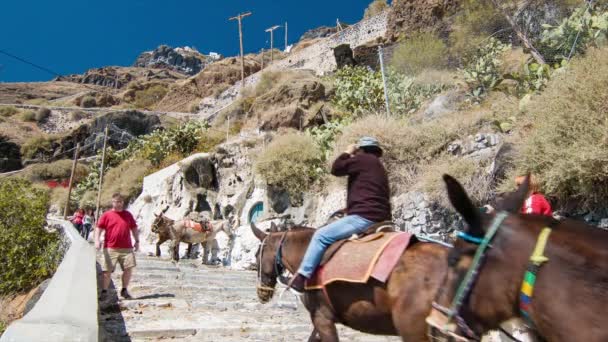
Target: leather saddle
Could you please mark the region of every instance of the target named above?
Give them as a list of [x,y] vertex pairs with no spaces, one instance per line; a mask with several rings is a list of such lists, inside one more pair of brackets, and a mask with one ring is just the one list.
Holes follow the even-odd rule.
[[213,231],[213,228],[211,222],[207,221],[203,222],[199,222],[192,220],[184,220],[184,226],[185,226],[194,230],[198,232],[204,233],[208,233]]
[[391,232],[395,232],[395,224],[391,221],[383,221],[374,224],[370,226],[367,230],[359,234],[354,235],[349,238],[337,241],[330,246],[325,252],[322,258],[320,265],[326,264],[343,245],[348,242],[363,243],[373,241],[377,239],[382,237],[384,233]]

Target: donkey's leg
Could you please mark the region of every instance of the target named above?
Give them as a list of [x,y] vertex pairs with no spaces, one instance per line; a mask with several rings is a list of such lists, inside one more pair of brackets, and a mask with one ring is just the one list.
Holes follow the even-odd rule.
[[192,257],[192,251],[193,245],[192,243],[188,243],[187,251],[186,253],[186,257],[187,259],[191,259]]
[[308,340],[308,342],[321,342],[321,340],[318,332],[316,328],[314,328]]
[[174,240],[173,253],[173,260],[177,262],[179,261],[179,250],[180,240]]
[[[319,338],[317,341],[326,342],[338,342],[339,338],[337,332],[334,319],[329,317],[333,316],[328,312],[324,312],[323,308],[320,308],[311,313],[311,318],[313,322],[314,327],[313,334],[315,329],[318,332]],[[313,337],[311,334],[311,338]]]
[[159,257],[161,256],[161,253],[160,246],[169,239],[165,238],[167,237],[159,237],[159,239],[156,244],[156,256]]

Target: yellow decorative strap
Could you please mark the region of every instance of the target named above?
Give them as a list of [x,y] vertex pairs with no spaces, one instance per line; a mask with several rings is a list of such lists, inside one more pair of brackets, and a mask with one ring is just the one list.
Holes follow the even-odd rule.
[[532,254],[529,260],[536,265],[539,265],[549,260],[544,254],[547,242],[552,230],[551,228],[545,227],[541,232],[538,237],[536,245]]

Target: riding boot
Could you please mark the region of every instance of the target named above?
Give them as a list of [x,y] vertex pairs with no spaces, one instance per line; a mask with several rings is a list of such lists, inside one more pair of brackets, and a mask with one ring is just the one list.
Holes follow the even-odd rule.
[[305,288],[305,283],[307,279],[307,278],[302,275],[298,273],[297,273],[295,277],[292,278],[288,286],[290,292],[291,292],[299,296],[302,296],[304,292]]

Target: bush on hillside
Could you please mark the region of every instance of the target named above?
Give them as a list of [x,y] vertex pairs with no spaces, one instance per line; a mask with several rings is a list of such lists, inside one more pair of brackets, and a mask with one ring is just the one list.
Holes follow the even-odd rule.
[[10,106],[3,106],[1,107],[0,108],[0,117],[9,117],[14,115],[18,113],[20,111],[14,107]]
[[2,258],[0,265],[0,295],[27,290],[35,286],[42,280],[51,276],[54,272],[61,258],[60,241],[57,235],[45,231],[46,215],[49,196],[46,191],[33,187],[29,181],[15,178],[0,179],[0,254]]
[[365,11],[364,14],[364,19],[368,19],[381,13],[389,7],[387,0],[373,0],[368,6]]
[[390,64],[398,71],[410,75],[417,75],[429,69],[444,69],[447,65],[448,50],[446,45],[441,39],[431,32],[424,32],[416,34],[412,37],[401,42],[395,50],[391,59]]
[[148,172],[152,169],[152,165],[148,160],[136,159],[128,160],[111,169],[104,175],[103,184],[101,195],[101,202],[102,206],[109,206],[111,202],[111,198],[112,194],[118,192],[125,196],[125,200],[127,203],[132,199],[136,197],[141,193],[143,185],[143,178],[151,172]]
[[37,121],[39,123],[46,121],[51,114],[51,110],[47,108],[43,107],[37,110],[35,114],[35,121]]
[[465,80],[469,88],[469,95],[476,101],[478,101],[496,87],[503,81],[503,76],[501,71],[502,59],[505,52],[509,50],[512,46],[503,44],[497,39],[491,38],[487,43],[479,47],[474,55],[467,62],[466,66],[462,69],[464,74]]
[[516,161],[516,173],[532,172],[538,177],[546,193],[562,203],[572,200],[578,201],[583,208],[595,208],[604,209],[608,200],[608,96],[608,48],[589,50],[586,57],[571,62],[571,66],[551,80],[543,93],[532,98],[527,107],[528,116],[522,119],[518,124],[521,134],[514,142],[520,154]]
[[[207,130],[199,139],[198,143],[194,151],[201,152],[211,152],[215,147],[224,142],[226,137],[224,133],[216,130]],[[235,126],[237,125],[232,125]]]
[[21,152],[22,156],[26,159],[34,159],[39,151],[43,151],[50,152],[52,145],[52,138],[45,136],[37,136],[30,139],[24,143],[21,147]]
[[323,171],[321,160],[321,152],[317,147],[315,143],[308,135],[293,133],[277,137],[264,149],[255,162],[255,169],[260,176],[265,180],[268,185],[280,188],[286,190],[289,194],[292,200],[300,198],[302,192],[307,191]]
[[92,108],[97,106],[97,103],[95,97],[90,95],[86,95],[88,96],[84,96],[80,101],[80,106],[84,108]]
[[136,91],[135,96],[134,105],[138,108],[147,109],[145,108],[150,108],[160,101],[164,98],[168,91],[166,86],[160,85],[155,85],[145,89]]
[[77,110],[69,113],[69,120],[72,121],[77,121],[81,120],[86,117],[86,113],[82,111]]
[[26,110],[28,111],[24,111],[21,115],[21,119],[26,122],[35,122],[36,120],[36,113],[30,110]]
[[572,13],[570,17],[563,19],[561,23],[555,26],[546,25],[538,45],[540,51],[548,62],[559,66],[573,55],[584,53],[589,46],[593,45],[597,46],[606,43],[608,36],[608,6],[605,4],[598,4],[597,2],[590,6],[583,4]]
[[[51,180],[66,179],[70,178],[73,161],[65,159],[64,160],[60,160],[50,163],[45,163],[35,164],[27,168],[24,174],[26,178],[32,181],[40,181]],[[88,171],[88,167],[78,163],[75,174],[75,180],[76,182],[86,177]]]
[[[381,72],[374,72],[362,67],[344,67],[334,74],[335,93],[332,100],[337,107],[356,116],[364,113],[375,112],[385,110],[385,101],[383,81]],[[442,85],[427,85],[415,84],[414,79],[390,70],[387,73],[387,84],[389,101],[392,113],[396,115],[406,115],[418,109],[424,100],[444,89]]]

